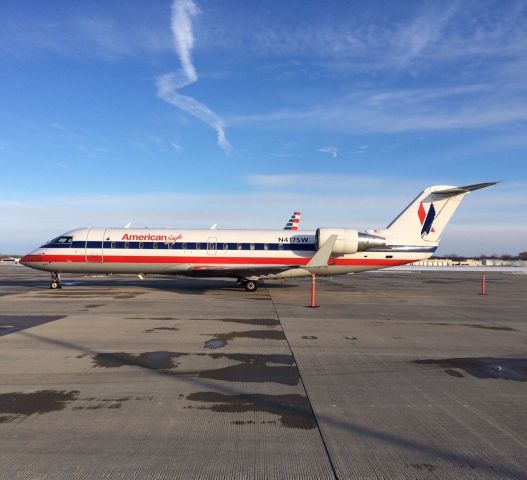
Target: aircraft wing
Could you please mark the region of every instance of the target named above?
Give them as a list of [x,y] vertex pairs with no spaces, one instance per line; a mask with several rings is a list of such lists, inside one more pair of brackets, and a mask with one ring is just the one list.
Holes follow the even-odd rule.
[[267,275],[280,273],[293,268],[300,268],[296,265],[244,265],[239,267],[229,266],[207,265],[193,265],[184,272],[176,272],[185,275],[199,277],[238,277],[243,278],[258,277]]

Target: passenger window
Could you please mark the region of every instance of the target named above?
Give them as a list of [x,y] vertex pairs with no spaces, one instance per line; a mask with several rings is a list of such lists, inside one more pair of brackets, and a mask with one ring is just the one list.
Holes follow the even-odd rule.
[[224,243],[223,245],[223,249],[226,250],[230,249],[229,248],[229,247],[228,243]]
[[278,244],[278,250],[284,250],[284,245],[282,244]]
[[187,243],[182,243],[181,246],[182,249],[187,249]]
[[152,247],[153,249],[157,249],[158,248],[158,244],[157,242],[153,242]]
[[250,250],[255,250],[255,244],[252,244],[251,242],[250,246]]
[[237,246],[237,250],[242,250],[242,244],[238,243]]
[[145,243],[141,242],[139,244],[139,249],[143,249],[144,248],[144,244]]
[[269,246],[266,242],[263,246],[264,251],[265,250],[269,250]]
[[200,243],[197,242],[195,248],[197,250],[201,249],[200,248]]
[[124,248],[127,249],[129,248],[129,243],[127,242],[124,243]]
[[116,248],[116,242],[111,242],[110,247],[111,248],[113,249]]

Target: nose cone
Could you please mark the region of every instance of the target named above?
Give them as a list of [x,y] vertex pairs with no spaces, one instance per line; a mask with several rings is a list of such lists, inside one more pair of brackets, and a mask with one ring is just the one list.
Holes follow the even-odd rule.
[[30,260],[31,254],[26,254],[20,259],[19,263],[25,266],[28,266],[28,263],[30,263]]
[[32,267],[35,263],[39,261],[39,255],[36,255],[36,251],[30,253],[25,255],[20,259],[19,263],[25,266]]

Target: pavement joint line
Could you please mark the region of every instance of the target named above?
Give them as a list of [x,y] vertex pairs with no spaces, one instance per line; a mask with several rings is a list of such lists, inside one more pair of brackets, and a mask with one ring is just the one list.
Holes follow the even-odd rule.
[[317,416],[314,411],[310,397],[305,385],[300,368],[299,367],[295,355],[288,338],[286,333],[282,325],[279,313],[273,298],[271,294],[268,289],[266,289],[273,306],[277,319],[280,323],[285,338],[292,357],[296,366],[301,384],[304,391],[307,399],[321,439],[330,466],[334,477],[337,480],[339,480],[339,477],[328,447],[326,442],[320,425]]

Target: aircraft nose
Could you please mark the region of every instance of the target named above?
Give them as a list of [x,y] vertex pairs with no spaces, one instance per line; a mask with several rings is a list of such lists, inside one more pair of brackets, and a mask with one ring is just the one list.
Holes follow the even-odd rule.
[[27,266],[30,260],[30,254],[26,254],[20,259],[19,263],[23,265]]
[[38,261],[37,255],[33,252],[23,255],[19,262],[21,264],[25,266],[31,266],[31,264],[37,261]]

